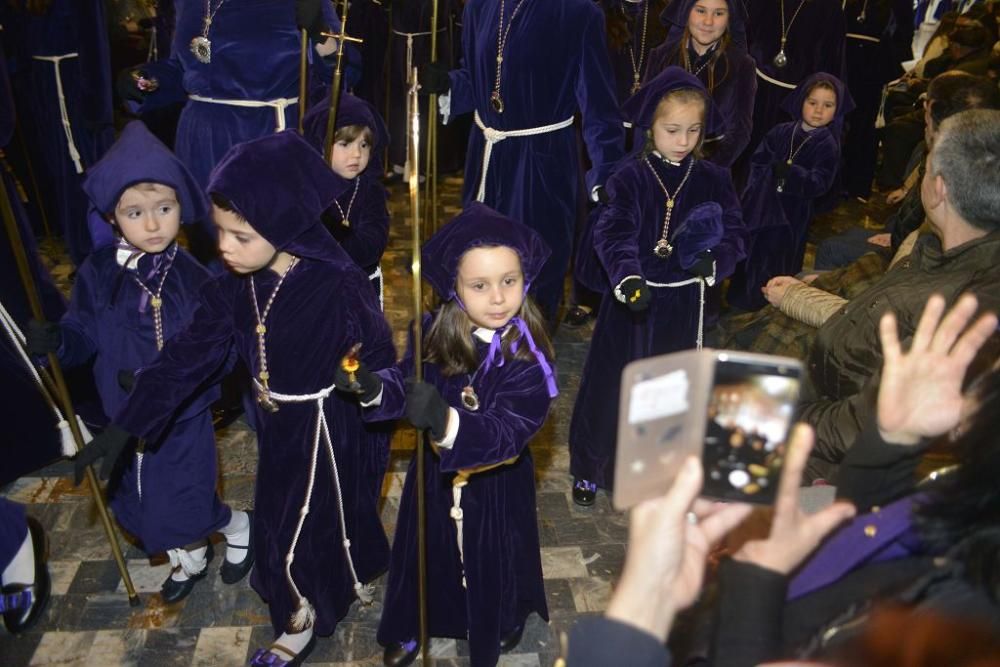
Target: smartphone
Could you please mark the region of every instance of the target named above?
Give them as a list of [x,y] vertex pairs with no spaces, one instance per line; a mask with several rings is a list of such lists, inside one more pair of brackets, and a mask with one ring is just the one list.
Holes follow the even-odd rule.
[[622,511],[646,499],[661,496],[669,489],[683,460],[690,455],[701,457],[704,473],[703,496],[722,500],[773,504],[785,455],[786,441],[799,394],[803,365],[793,358],[724,350],[704,349],[680,352],[636,361],[625,367],[622,378],[613,504]]

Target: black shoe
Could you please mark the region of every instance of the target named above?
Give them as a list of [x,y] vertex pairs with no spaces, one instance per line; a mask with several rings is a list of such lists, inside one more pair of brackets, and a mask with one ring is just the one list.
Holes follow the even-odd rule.
[[254,562],[253,519],[253,511],[249,510],[247,513],[250,526],[249,535],[249,541],[246,546],[234,545],[227,543],[227,549],[235,549],[245,551],[245,558],[239,563],[232,563],[225,559],[220,570],[220,577],[224,584],[234,584],[240,581],[248,574],[252,567]]
[[587,480],[580,479],[575,480],[572,493],[574,503],[581,506],[590,506],[594,504],[596,496],[597,485]]
[[502,653],[509,652],[517,646],[521,640],[525,626],[524,622],[516,627],[500,639],[500,649]]
[[268,649],[258,649],[251,658],[249,663],[249,667],[297,667],[303,664],[308,656],[312,653],[316,644],[316,637],[315,633],[304,648],[290,660],[286,661],[273,650],[278,648],[282,654],[292,655],[291,651],[277,643],[272,643]]
[[28,517],[27,521],[32,543],[35,564],[34,579],[33,584],[11,584],[3,587],[2,591],[4,595],[30,593],[31,601],[27,607],[6,611],[3,615],[5,625],[10,633],[17,634],[25,632],[35,625],[47,606],[51,593],[51,580],[47,565],[47,543],[45,534],[40,523],[32,517]]
[[593,317],[593,312],[578,305],[574,306],[568,311],[563,320],[564,324],[571,327],[580,327],[586,324]]
[[404,667],[413,663],[420,652],[420,643],[416,640],[412,640],[405,642],[398,642],[391,644],[385,648],[383,655],[383,664],[387,667]]
[[198,581],[206,577],[208,572],[208,565],[211,561],[213,557],[213,549],[210,542],[207,547],[206,558],[206,567],[199,573],[191,576],[187,579],[183,581],[176,581],[169,575],[161,588],[160,593],[164,603],[171,604],[181,601],[189,595]]

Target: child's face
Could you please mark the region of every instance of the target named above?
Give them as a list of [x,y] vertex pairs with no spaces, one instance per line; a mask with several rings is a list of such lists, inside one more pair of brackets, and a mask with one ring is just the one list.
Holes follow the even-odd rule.
[[507,246],[473,248],[464,254],[459,265],[457,281],[457,294],[465,306],[468,317],[476,326],[492,329],[503,328],[520,310],[525,297],[524,279],[518,254]]
[[275,247],[255,231],[249,223],[233,212],[226,211],[213,204],[213,219],[218,232],[218,244],[220,255],[230,270],[238,274],[249,274],[264,268],[270,264],[276,253]]
[[818,87],[811,90],[802,106],[802,120],[812,128],[818,128],[828,125],[834,117],[837,103],[836,95],[831,89]]
[[175,191],[168,186],[154,183],[139,183],[125,190],[122,194],[114,211],[114,219],[121,233],[128,242],[143,252],[153,254],[161,252],[171,245],[176,238],[180,225],[180,206]]
[[670,100],[663,104],[653,123],[652,130],[654,146],[658,152],[672,162],[680,162],[698,146],[703,126],[704,104],[699,102],[681,102]]
[[367,137],[367,133],[362,132],[353,141],[339,140],[334,142],[330,161],[333,171],[340,176],[347,179],[352,179],[364,171],[368,165],[371,155],[371,145]]
[[688,30],[696,45],[706,48],[710,47],[720,40],[728,27],[729,17],[729,7],[726,0],[697,0],[689,15]]

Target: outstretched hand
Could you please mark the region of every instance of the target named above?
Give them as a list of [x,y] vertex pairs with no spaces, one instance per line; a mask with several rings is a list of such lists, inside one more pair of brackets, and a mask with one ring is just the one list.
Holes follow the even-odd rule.
[[103,459],[100,469],[100,478],[105,481],[110,475],[125,446],[132,436],[128,432],[113,424],[109,424],[107,428],[81,449],[73,459],[74,467],[75,484],[79,485],[85,476],[86,468],[97,461]]
[[879,428],[885,441],[899,444],[914,444],[924,437],[934,437],[947,432],[959,424],[963,402],[962,385],[967,369],[980,349],[997,328],[997,316],[991,313],[983,315],[974,324],[969,325],[978,307],[976,297],[966,293],[944,317],[945,299],[938,295],[932,295],[926,305],[913,337],[909,351],[903,352],[899,338],[895,315],[888,311],[880,321],[880,335],[884,360],[878,399],[877,419]]

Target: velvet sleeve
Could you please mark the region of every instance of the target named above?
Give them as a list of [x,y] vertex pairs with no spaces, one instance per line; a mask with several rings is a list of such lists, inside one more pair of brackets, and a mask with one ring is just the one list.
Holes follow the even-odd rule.
[[732,88],[727,96],[725,112],[726,116],[726,136],[720,141],[720,145],[711,157],[711,162],[729,168],[743,152],[749,143],[753,125],[753,112],[757,87],[757,79],[752,58],[739,58],[739,65],[734,67],[730,75],[733,79]]
[[618,172],[609,180],[607,188],[610,199],[594,228],[594,247],[610,281],[611,288],[618,286],[623,279],[631,275],[643,276],[639,255],[639,251],[637,239],[641,213],[638,204],[639,198],[636,183],[630,182],[635,173],[632,169],[627,168]]
[[714,667],[751,667],[779,658],[782,641],[783,613],[788,582],[785,576],[749,563],[725,558],[719,568],[719,582],[720,598],[716,607],[708,663]]
[[205,283],[199,296],[200,303],[187,329],[167,341],[154,363],[137,373],[135,385],[125,404],[112,421],[130,433],[151,441],[159,440],[172,423],[177,412],[191,396],[218,377],[229,359],[234,340],[232,304],[234,294],[226,294],[219,284],[227,278],[223,278]]
[[144,71],[147,78],[156,78],[158,85],[156,91],[145,95],[142,102],[133,108],[133,112],[139,115],[172,105],[186,101],[187,93],[183,83],[184,67],[182,62],[177,54],[176,49],[181,47],[176,38],[172,47],[172,54],[169,58],[141,65],[135,68]]
[[381,185],[372,180],[366,180],[363,185],[364,197],[360,199],[364,206],[350,227],[336,226],[334,236],[350,257],[361,267],[365,268],[377,264],[385,251],[388,242],[389,226],[389,214],[386,203],[387,193]]
[[545,421],[551,401],[541,367],[536,363],[508,361],[499,371],[503,374],[495,381],[497,385],[490,401],[475,412],[460,410],[460,421],[457,437],[452,448],[440,450],[441,468],[445,472],[499,463],[519,455]]
[[721,280],[730,276],[733,272],[737,263],[745,257],[749,236],[743,217],[741,205],[736,195],[729,172],[721,168],[717,168],[720,185],[716,193],[715,200],[723,208],[723,236],[719,244],[714,248],[712,253],[716,264],[716,279]]
[[[411,323],[408,334],[406,350],[402,359],[397,364],[375,369],[375,373],[379,376],[383,383],[381,399],[378,405],[367,408],[363,411],[363,420],[370,422],[387,421],[402,418],[405,413],[406,394],[405,379],[414,373],[413,348],[413,328]],[[424,315],[424,328],[425,336],[431,320],[430,316]]]
[[803,165],[797,164],[791,165],[785,179],[784,192],[790,195],[806,198],[813,198],[821,196],[829,190],[832,185],[839,165],[840,151],[839,145],[829,132],[825,132],[821,145],[811,152],[810,164]]
[[60,322],[61,344],[57,353],[60,363],[69,368],[81,365],[89,361],[97,352],[98,327],[97,318],[98,306],[95,289],[100,287],[99,277],[92,261],[86,260],[79,269],[67,309]]
[[587,191],[606,183],[614,167],[623,155],[624,143],[624,131],[621,115],[615,94],[614,77],[609,60],[603,16],[600,10],[595,6],[587,9],[592,14],[584,28],[584,34],[578,37],[581,48],[575,93],[578,106],[582,114],[582,133],[592,168],[587,172],[586,179]]

